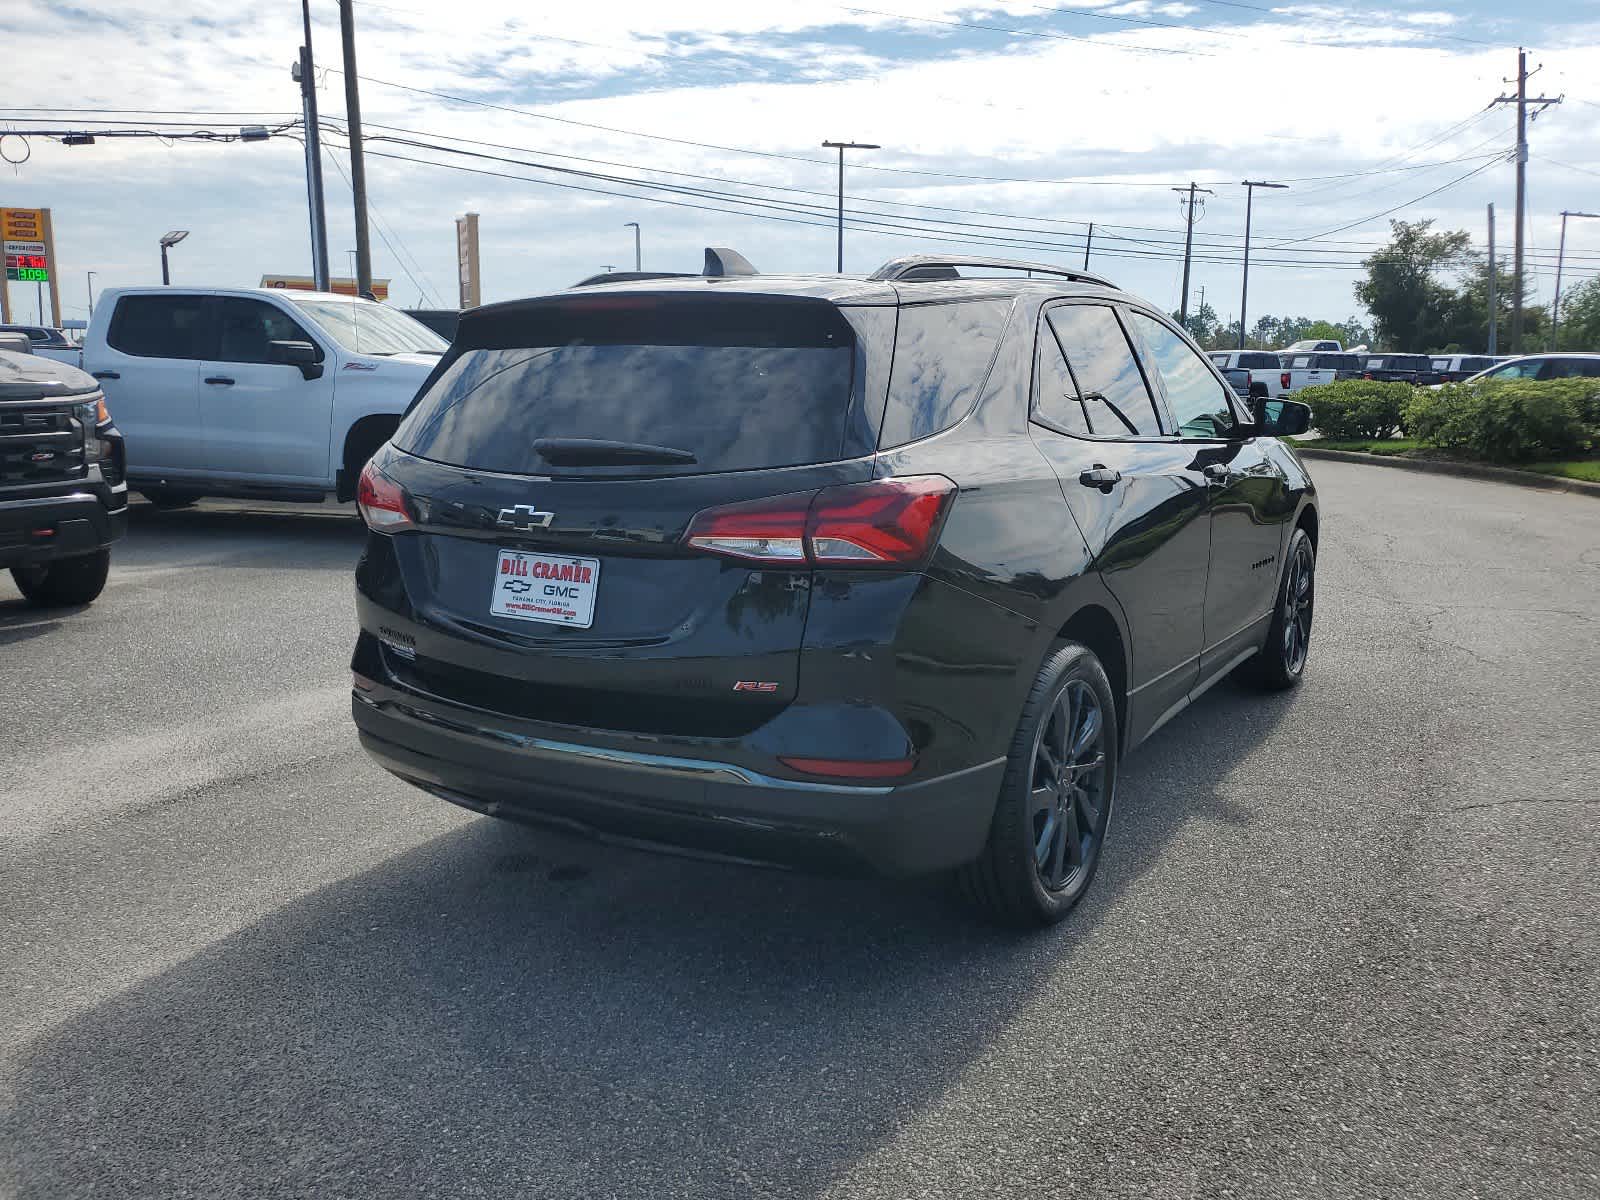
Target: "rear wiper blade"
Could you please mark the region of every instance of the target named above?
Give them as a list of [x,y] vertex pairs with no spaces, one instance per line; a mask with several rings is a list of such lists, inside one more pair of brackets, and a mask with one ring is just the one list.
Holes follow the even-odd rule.
[[678,448],[642,443],[582,438],[541,438],[534,441],[533,447],[545,460],[555,465],[694,464],[697,460],[693,453]]

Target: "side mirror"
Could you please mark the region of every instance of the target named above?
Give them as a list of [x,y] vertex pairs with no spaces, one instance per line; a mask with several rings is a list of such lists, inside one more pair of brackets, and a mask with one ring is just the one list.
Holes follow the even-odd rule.
[[289,340],[275,340],[268,343],[267,362],[299,367],[304,380],[312,380],[321,377],[323,370],[317,347],[310,342]]
[[1305,433],[1311,428],[1312,410],[1307,404],[1288,400],[1269,400],[1260,405],[1260,418],[1257,431],[1260,436],[1273,436],[1280,437]]

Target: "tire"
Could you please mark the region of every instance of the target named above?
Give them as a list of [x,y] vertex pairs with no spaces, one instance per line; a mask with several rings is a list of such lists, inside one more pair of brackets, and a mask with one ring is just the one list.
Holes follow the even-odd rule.
[[141,493],[150,504],[160,510],[173,510],[193,506],[201,497],[197,494],[183,492],[165,488],[153,488],[149,490],[140,489]]
[[987,843],[978,859],[958,870],[958,883],[969,902],[990,919],[1015,928],[1038,928],[1059,922],[1086,893],[1098,868],[1114,804],[1119,742],[1115,701],[1105,671],[1093,653],[1079,643],[1060,642],[1051,651],[1030,690],[1013,739]]
[[1273,618],[1261,651],[1242,666],[1242,673],[1247,681],[1265,690],[1284,690],[1298,685],[1304,675],[1314,614],[1316,549],[1304,528],[1297,528],[1291,536],[1274,608]]
[[108,548],[85,555],[64,558],[37,565],[12,567],[12,574],[18,588],[30,603],[39,607],[79,606],[92,602],[103,590],[109,570],[110,552]]

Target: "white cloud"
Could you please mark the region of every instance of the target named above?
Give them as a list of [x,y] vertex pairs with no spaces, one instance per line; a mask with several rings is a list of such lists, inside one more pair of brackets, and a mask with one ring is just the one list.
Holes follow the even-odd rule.
[[[609,263],[631,263],[630,219],[643,221],[649,265],[693,268],[705,243],[736,244],[765,269],[827,269],[833,258],[828,212],[835,176],[818,141],[841,136],[884,143],[885,151],[853,158],[848,191],[883,200],[1022,214],[1033,229],[1071,234],[1056,257],[1078,262],[1081,226],[1050,221],[1096,220],[1104,270],[1175,308],[1178,263],[1112,255],[1171,252],[1180,216],[1168,185],[1192,179],[1295,178],[1370,168],[1477,112],[1499,90],[1507,55],[1483,47],[1427,41],[1428,23],[1313,22],[1304,14],[1224,26],[1238,36],[1051,18],[1048,28],[1093,42],[1010,37],[849,13],[813,4],[687,0],[675,5],[550,6],[533,21],[484,0],[357,4],[362,75],[599,125],[818,160],[812,163],[737,154],[448,103],[372,83],[363,84],[362,107],[376,137],[379,125],[816,192],[772,195],[819,208],[789,225],[419,166],[377,156],[415,152],[375,141],[367,167],[375,209],[447,295],[453,278],[453,216],[470,208],[482,212],[487,294],[494,299],[557,287]],[[302,270],[307,260],[302,156],[296,143],[211,146],[104,141],[81,149],[36,142],[33,162],[0,183],[6,203],[54,205],[70,301],[77,302],[82,269],[101,270],[100,285],[151,279],[156,235],[176,223],[195,232],[173,255],[179,279],[250,282],[265,271]],[[177,109],[299,108],[288,70],[301,36],[295,5],[195,0],[180,24],[156,0],[131,0],[91,23],[26,0],[9,49],[13,103]],[[1264,238],[1329,229],[1417,195],[1477,165],[1296,186],[1257,200],[1257,233]],[[1354,310],[1352,273],[1261,265],[1252,275],[1253,310],[1343,316]],[[1509,227],[1509,168],[1500,167],[1401,216],[1437,215],[1444,224],[1480,230],[1484,201],[1498,200]],[[1558,111],[1535,126],[1536,153],[1581,164],[1600,161],[1595,124]],[[904,15],[1043,29],[1038,5],[1003,4],[982,20],[973,8],[914,0],[860,0]],[[1540,164],[1531,184],[1534,244],[1554,244],[1545,211],[1580,205],[1573,178]],[[1110,177],[1157,186],[1119,188],[968,181],[870,171],[873,164],[991,176]],[[1224,244],[1243,227],[1241,189],[1223,182],[1198,228],[1203,241]],[[905,249],[939,249],[898,234],[850,233],[849,264],[860,270]],[[1453,158],[1508,124],[1502,111],[1398,165]],[[348,191],[336,171],[326,172],[335,264],[351,243]],[[1221,312],[1237,287],[1237,266],[1199,262],[1194,273]],[[1546,56],[1581,81],[1600,55],[1594,36]],[[1110,13],[1189,16],[1190,4],[1076,0]],[[319,63],[338,64],[334,5],[317,0]],[[342,118],[342,76],[329,73],[319,96],[325,117]],[[374,255],[407,304],[416,294],[380,241]],[[921,213],[960,229],[953,222],[1006,223],[983,215]],[[1383,221],[1340,236],[1356,243],[1382,240]],[[1569,244],[1600,256],[1600,235],[1582,231]],[[477,162],[480,169],[535,176],[505,163]]]

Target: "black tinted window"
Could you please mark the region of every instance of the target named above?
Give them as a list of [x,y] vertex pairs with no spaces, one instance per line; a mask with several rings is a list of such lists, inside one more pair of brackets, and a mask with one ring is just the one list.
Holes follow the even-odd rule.
[[1494,365],[1494,359],[1486,356],[1469,357],[1461,358],[1459,370],[1464,372],[1475,373],[1485,370]]
[[1086,413],[1064,355],[1047,323],[1041,330],[1038,341],[1038,358],[1035,379],[1035,413],[1062,431],[1083,435],[1091,434]]
[[900,445],[947,429],[971,412],[986,377],[1010,309],[1010,301],[994,300],[905,307],[900,310],[888,401],[880,443],[884,447]]
[[1161,432],[1149,392],[1117,316],[1110,308],[1097,305],[1066,305],[1051,310],[1048,319],[1073,370],[1092,434],[1102,437],[1155,436]]
[[1237,364],[1240,368],[1255,370],[1272,370],[1279,369],[1280,363],[1278,356],[1273,354],[1257,352],[1253,353],[1241,353]]
[[1324,369],[1331,369],[1337,371],[1357,371],[1361,369],[1361,361],[1358,356],[1345,354],[1322,353],[1313,356],[1312,362],[1313,368]]
[[247,298],[229,297],[221,301],[220,314],[218,360],[245,363],[267,363],[269,342],[276,340],[313,342],[301,326],[280,309],[266,302]]
[[1229,436],[1235,423],[1227,392],[1214,376],[1198,353],[1174,331],[1147,315],[1136,312],[1130,315],[1163,381],[1169,408],[1179,434],[1186,438],[1216,438]]
[[149,357],[186,359],[203,357],[202,337],[204,310],[204,298],[195,296],[134,295],[120,298],[107,336],[108,345],[126,354]]
[[411,453],[453,464],[511,473],[543,473],[551,468],[532,446],[540,438],[581,438],[643,443],[688,451],[696,462],[678,470],[719,471],[831,461],[840,455],[851,396],[854,339],[849,326],[830,304],[670,301],[629,295],[510,310],[463,321],[458,344],[445,367],[402,423],[394,443]]

